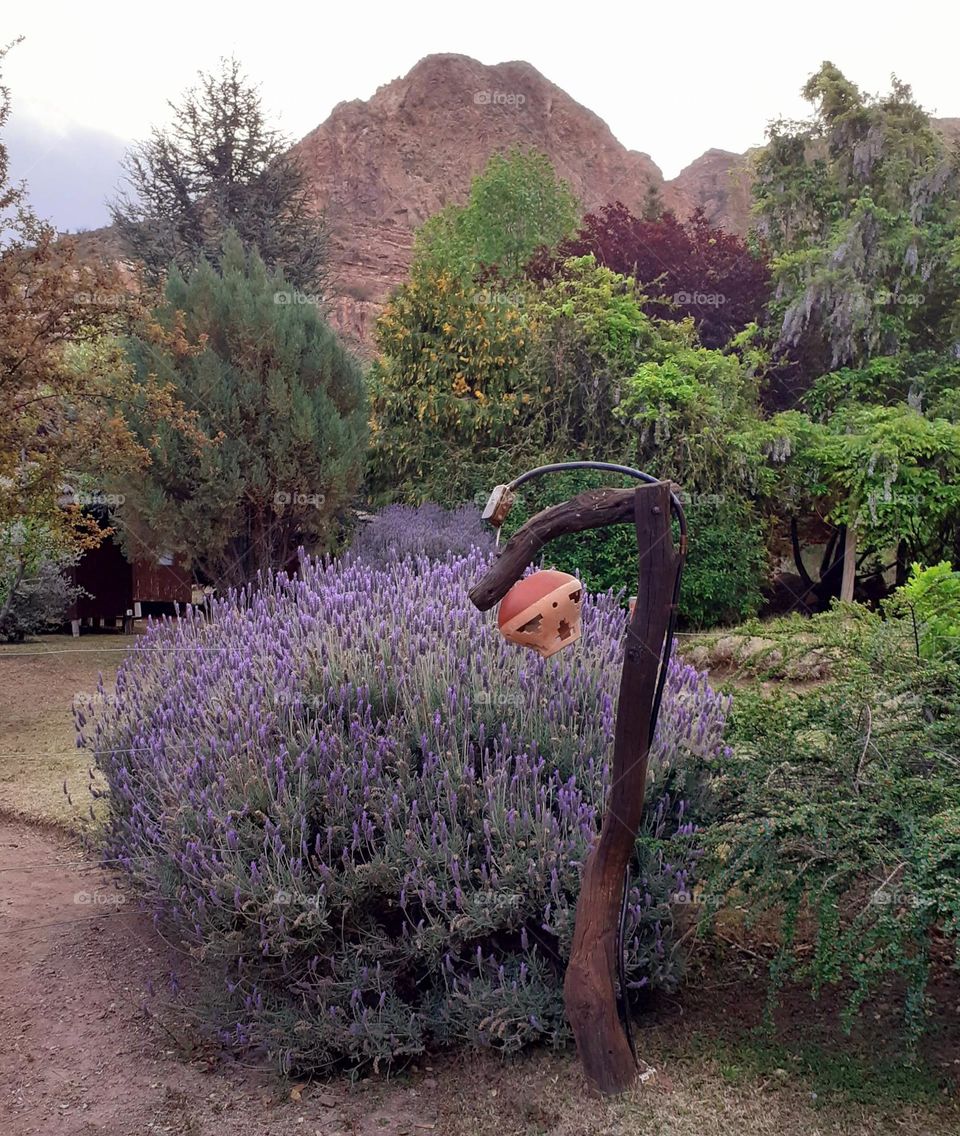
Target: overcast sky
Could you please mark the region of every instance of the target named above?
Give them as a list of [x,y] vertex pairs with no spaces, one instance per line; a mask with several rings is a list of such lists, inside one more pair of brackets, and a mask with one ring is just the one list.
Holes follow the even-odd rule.
[[798,90],[823,59],[830,59],[867,91],[886,90],[891,72],[913,85],[918,101],[938,116],[960,116],[957,49],[960,9],[953,0],[920,0],[894,5],[886,0],[812,0],[787,7],[772,1],[597,4],[511,0],[298,3],[216,4],[198,0],[167,0],[149,5],[109,0],[33,0],[6,7],[0,21],[0,43],[22,34],[26,40],[8,55],[4,78],[12,93],[13,111],[6,135],[16,178],[27,178],[35,208],[62,229],[95,227],[108,221],[103,201],[120,181],[119,160],[127,145],[167,119],[166,100],[176,98],[223,55],[235,54],[261,86],[266,106],[291,138],[299,138],[324,120],[338,101],[367,97],[431,52],[458,52],[489,63],[524,59],[602,118],[627,147],[649,153],[669,178],[709,147],[740,151],[761,142],[768,119],[805,113]]

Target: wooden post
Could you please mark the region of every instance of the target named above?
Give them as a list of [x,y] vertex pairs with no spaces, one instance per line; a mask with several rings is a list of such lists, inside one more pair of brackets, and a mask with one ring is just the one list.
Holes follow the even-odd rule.
[[662,481],[632,490],[593,490],[534,516],[506,545],[497,561],[469,594],[476,606],[485,611],[502,597],[547,540],[557,535],[634,519],[640,564],[636,604],[627,634],[616,722],[611,785],[600,835],[585,864],[564,990],[566,1010],[587,1079],[599,1093],[620,1093],[634,1085],[638,1071],[617,1011],[616,985],[620,906],[625,872],[633,852],[643,810],[652,708],[681,555],[673,546],[670,523],[670,484]]
[[618,704],[610,789],[600,836],[584,867],[572,947],[564,988],[566,1010],[588,1081],[601,1093],[625,1092],[636,1080],[636,1063],[617,1014],[616,987],[619,917],[624,876],[634,849],[642,815],[647,772],[651,713],[671,607],[679,556],[670,535],[670,485],[662,483],[635,490],[635,519],[640,563],[637,600],[628,630]]

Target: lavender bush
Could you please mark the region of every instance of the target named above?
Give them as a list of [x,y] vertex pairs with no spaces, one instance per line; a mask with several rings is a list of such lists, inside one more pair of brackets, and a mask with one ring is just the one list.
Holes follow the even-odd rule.
[[429,502],[418,506],[393,505],[382,509],[360,527],[351,549],[351,556],[362,560],[374,567],[383,567],[401,558],[423,556],[433,559],[446,559],[453,555],[468,555],[475,547],[490,552],[494,543],[490,529],[482,523],[480,507],[465,505],[452,510]]
[[[582,862],[596,833],[607,784],[625,615],[613,596],[587,599],[579,647],[547,661],[504,644],[490,615],[474,611],[465,594],[487,562],[478,550],[447,561],[405,560],[380,570],[356,560],[326,566],[306,561],[299,579],[278,578],[257,592],[217,602],[208,621],[194,615],[152,626],[120,669],[116,697],[79,716],[80,735],[109,784],[104,857],[119,864],[159,921],[172,926],[214,981],[220,1035],[233,1045],[266,1047],[286,1071],[383,1061],[439,1043],[494,1045],[510,1050],[538,1041],[557,1043],[566,1037],[561,992]],[[673,934],[672,899],[690,888],[699,846],[689,804],[705,761],[718,756],[727,704],[692,667],[671,665],[653,757],[650,796],[630,895],[628,975],[631,989],[674,987],[681,962]]]

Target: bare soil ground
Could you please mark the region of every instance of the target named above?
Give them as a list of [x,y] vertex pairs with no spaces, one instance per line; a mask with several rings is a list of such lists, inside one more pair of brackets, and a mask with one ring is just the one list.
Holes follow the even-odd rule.
[[[119,664],[134,638],[106,632],[74,638],[68,635],[42,636],[22,644],[0,644],[0,811],[37,822],[72,823],[89,808],[90,799],[86,789],[88,757],[76,749],[71,705],[78,694],[94,694],[100,672],[110,689]],[[62,790],[65,779],[74,801],[72,806]]]
[[77,778],[76,805],[81,808],[86,763],[73,756],[69,705],[75,690],[93,690],[97,669],[112,673],[119,655],[110,636],[89,636],[72,652],[58,655],[47,639],[41,655],[0,648],[0,783],[8,809],[0,824],[0,1130],[1,1136],[335,1136],[479,1136],[488,1132],[514,1136],[890,1136],[958,1136],[960,1116],[947,1074],[960,1068],[956,1032],[948,1025],[931,1052],[938,1074],[917,1074],[898,1065],[891,1016],[879,1012],[869,1033],[837,1046],[830,1006],[814,1007],[806,1000],[787,1004],[778,1043],[757,1042],[751,1031],[760,1018],[762,980],[716,967],[694,977],[682,1002],[662,1004],[638,1037],[641,1054],[657,1072],[634,1092],[612,1103],[588,1097],[573,1055],[541,1052],[506,1063],[492,1054],[437,1056],[392,1076],[351,1082],[347,1076],[301,1085],[281,1080],[269,1068],[248,1066],[206,1044],[175,1014],[154,1015],[146,989],[183,961],[64,830],[72,815],[59,788],[64,776]]

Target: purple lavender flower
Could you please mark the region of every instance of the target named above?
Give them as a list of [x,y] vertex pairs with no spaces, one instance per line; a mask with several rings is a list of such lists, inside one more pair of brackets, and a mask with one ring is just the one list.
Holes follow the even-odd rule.
[[[119,863],[158,921],[173,927],[218,984],[218,1028],[236,1044],[268,1048],[283,1069],[374,1062],[420,1051],[429,1043],[495,1044],[507,1048],[566,1039],[561,987],[583,862],[598,832],[608,783],[625,618],[614,596],[587,598],[579,648],[546,661],[509,646],[465,597],[485,566],[487,553],[477,548],[462,556],[370,565],[355,554],[334,564],[305,560],[300,573],[215,602],[211,613],[152,624],[120,668],[116,696],[85,709],[84,740],[109,788],[103,855]],[[681,970],[673,934],[672,897],[696,886],[698,785],[705,764],[723,756],[722,732],[728,705],[693,668],[670,664],[651,761],[647,806],[628,907],[628,985],[675,987]]]

